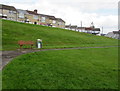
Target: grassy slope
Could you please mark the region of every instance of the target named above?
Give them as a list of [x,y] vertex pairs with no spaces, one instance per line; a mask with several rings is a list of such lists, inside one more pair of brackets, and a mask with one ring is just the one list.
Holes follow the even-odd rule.
[[17,41],[22,40],[30,40],[35,41],[39,38],[43,40],[43,48],[58,48],[69,47],[73,47],[90,46],[96,46],[113,45],[117,45],[117,43],[118,41],[114,39],[102,37],[100,36],[95,36],[90,34],[80,33],[73,31],[58,28],[44,27],[46,26],[35,25],[19,23],[11,21],[3,20],[2,19],[3,33],[2,37],[3,41],[3,50],[10,50],[18,48]]
[[102,88],[111,89],[117,89],[118,85],[118,70],[117,72],[118,64],[117,60],[118,62],[117,48],[110,48],[96,49],[92,48],[94,49],[88,49],[72,50],[52,51],[46,51],[38,52],[27,54],[20,56],[15,59],[9,64],[7,65],[3,71],[3,88],[6,89],[55,89],[104,89]]

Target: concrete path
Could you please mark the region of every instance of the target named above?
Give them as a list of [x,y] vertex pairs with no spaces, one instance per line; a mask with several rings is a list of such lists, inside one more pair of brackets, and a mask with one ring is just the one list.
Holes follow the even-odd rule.
[[5,67],[5,65],[6,65],[14,58],[20,55],[33,52],[44,51],[57,50],[62,50],[75,49],[81,49],[94,48],[103,48],[116,47],[120,47],[120,46],[106,46],[104,47],[84,47],[70,48],[66,48],[60,49],[62,48],[56,49],[43,49],[39,50],[31,49],[21,49],[20,51],[20,49],[13,51],[0,51],[0,70],[4,69],[2,68]]

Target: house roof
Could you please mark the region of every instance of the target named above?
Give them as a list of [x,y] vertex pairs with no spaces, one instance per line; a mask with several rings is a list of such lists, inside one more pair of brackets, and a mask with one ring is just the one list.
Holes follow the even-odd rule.
[[18,9],[17,10],[20,14],[21,12],[25,14],[28,12],[26,10]]
[[77,29],[85,29],[85,27],[77,27]]
[[26,10],[29,14],[38,15],[39,15],[39,14],[33,11]]
[[100,31],[100,28],[94,28],[93,31]]
[[113,31],[114,34],[120,34],[120,31]]
[[65,25],[65,28],[70,28],[70,25]]
[[93,28],[89,27],[85,27],[85,30],[93,30]]
[[56,20],[61,21],[65,23],[65,21],[60,18],[56,18]]
[[39,14],[39,15],[44,17],[48,17],[49,19],[56,20],[64,22],[66,22],[60,18],[55,18],[55,16],[47,15],[43,14]]
[[38,14],[41,16],[48,17],[49,19],[56,20],[56,18],[54,16],[42,14]]
[[48,17],[48,15],[42,14],[38,14],[41,16]]
[[69,27],[71,28],[77,28],[77,25],[73,25],[71,26]]
[[66,22],[60,18],[55,18],[55,16],[48,15],[42,14],[38,14],[45,17],[48,17],[49,19],[56,20],[64,22]]
[[53,16],[48,15],[49,19],[55,20],[57,19]]
[[89,30],[96,31],[100,31],[100,28],[97,28],[85,27],[85,30]]
[[1,8],[0,6],[0,9],[4,9],[9,10],[17,11],[15,7],[13,6],[11,6],[0,4]]

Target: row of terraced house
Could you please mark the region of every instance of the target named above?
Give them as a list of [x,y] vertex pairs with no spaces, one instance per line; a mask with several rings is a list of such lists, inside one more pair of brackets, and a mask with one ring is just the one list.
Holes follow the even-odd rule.
[[0,4],[0,18],[10,20],[21,22],[40,25],[50,26],[54,27],[65,28],[65,21],[60,18],[57,18],[54,16],[42,14],[39,14],[36,9],[33,11],[27,10],[17,9],[13,6],[11,6]]
[[90,26],[91,27],[78,27],[77,25],[73,25],[69,24],[71,25],[66,25],[65,28],[66,29],[75,31],[87,33],[96,35],[100,33],[100,28],[95,28],[94,24],[93,26],[93,21]]

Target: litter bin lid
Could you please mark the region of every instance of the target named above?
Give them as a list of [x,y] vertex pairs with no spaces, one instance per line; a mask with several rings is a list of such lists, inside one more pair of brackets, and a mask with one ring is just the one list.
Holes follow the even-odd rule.
[[37,39],[37,41],[43,41],[41,39]]

